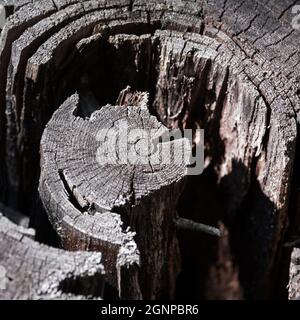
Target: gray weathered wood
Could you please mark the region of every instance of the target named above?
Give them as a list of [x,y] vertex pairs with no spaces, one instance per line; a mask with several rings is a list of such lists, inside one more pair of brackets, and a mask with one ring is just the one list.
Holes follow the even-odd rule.
[[[139,159],[129,158],[124,147],[128,142],[128,154],[134,154],[136,147],[138,155],[144,144],[156,139],[169,130],[148,113],[146,95],[137,106],[122,107],[118,106],[105,106],[84,119],[77,115],[79,104],[79,96],[73,96],[61,106],[47,126],[41,142],[42,168],[40,183],[40,194],[50,218],[63,241],[63,246],[71,250],[76,248],[97,249],[103,253],[105,268],[112,278],[112,284],[127,285],[116,271],[118,268],[123,269],[123,273],[139,266],[137,287],[134,293],[141,291],[143,298],[157,299],[163,294],[173,296],[169,282],[174,283],[176,273],[177,264],[176,257],[178,250],[174,230],[172,226],[175,215],[175,204],[182,188],[180,181],[185,177],[187,169],[183,158],[178,164],[173,157],[182,153],[185,147],[188,151],[189,141],[183,139],[157,145],[157,156],[162,156],[170,149],[173,155],[171,164],[163,165],[156,156],[152,158],[143,153]],[[130,129],[153,130],[145,133],[151,134],[148,138],[141,133],[131,141],[124,141],[120,148],[111,141],[106,145],[102,138],[109,131],[107,138],[111,138],[113,134],[108,130],[115,130],[118,140],[127,134],[130,140]],[[132,239],[134,235],[131,231],[121,232],[121,217],[126,223],[122,230],[131,227],[136,233],[136,240]],[[123,293],[123,288],[119,287],[120,296],[127,298]],[[120,228],[112,227],[119,220]],[[116,246],[116,255],[113,254],[112,245]],[[108,152],[107,158],[101,156]],[[82,235],[76,234],[79,230]]]
[[[48,53],[42,52],[43,57],[48,56],[50,49],[48,45],[53,40],[51,36],[53,34],[62,42],[78,32],[91,32],[93,24],[106,14],[109,15],[109,11],[98,14],[94,11],[100,11],[106,3],[106,1],[97,1],[93,0],[68,6],[65,9],[61,3],[62,9],[32,26],[25,31],[12,45],[13,56],[8,67],[11,71],[7,78],[6,99],[6,124],[6,146],[8,177],[14,191],[18,194],[20,189],[27,193],[31,193],[34,188],[36,188],[36,184],[33,180],[37,181],[38,170],[35,169],[33,177],[31,173],[33,169],[29,163],[37,158],[32,158],[32,148],[28,147],[28,144],[32,144],[36,147],[35,141],[40,139],[41,132],[27,132],[27,127],[31,128],[31,119],[28,119],[28,112],[31,116],[33,106],[40,102],[32,93],[30,102],[24,90],[24,85],[33,79],[29,75],[26,83],[26,76],[35,66],[30,65],[32,55],[34,60],[34,54],[41,45],[45,42]],[[30,110],[23,109],[23,97],[28,105],[30,105]],[[44,66],[46,65],[45,59],[41,59],[40,63]],[[23,164],[20,159],[27,159],[27,163]],[[30,93],[36,89],[30,86]],[[114,1],[114,6],[118,5],[118,1]],[[59,45],[54,43],[56,50]],[[77,31],[72,27],[77,26]],[[24,182],[20,186],[20,180]],[[38,90],[43,90],[40,86]],[[61,28],[62,30],[56,34]],[[29,65],[27,68],[27,61]]]
[[300,298],[300,249],[296,247],[293,251],[291,259],[290,273],[289,290],[289,299],[294,300],[299,300]]
[[[288,235],[297,237],[299,230],[299,146],[298,134],[300,97],[299,31],[292,27],[292,7],[300,1],[284,1],[220,0],[201,1],[161,0],[157,1],[141,0],[128,1],[122,0],[93,1],[59,0],[41,1],[15,6],[16,13],[9,18],[2,32],[0,48],[0,122],[1,200],[15,208],[36,215],[34,207],[39,173],[39,144],[45,125],[63,102],[77,91],[80,102],[78,118],[85,124],[95,109],[103,108],[107,103],[128,108],[145,100],[142,92],[149,92],[149,111],[168,128],[201,128],[205,130],[205,169],[202,176],[187,179],[182,196],[175,194],[166,216],[170,217],[177,210],[182,218],[215,226],[219,220],[224,221],[229,231],[231,253],[238,268],[231,274],[234,279],[238,276],[246,298],[269,298],[277,295],[277,289],[287,284],[287,261],[292,249],[283,246]],[[135,262],[135,246],[125,249],[121,240],[109,247],[110,241],[95,240],[95,249],[105,248],[104,257],[112,257],[109,272],[109,280],[122,297],[157,297],[155,287],[160,278],[153,278],[153,283],[147,283],[149,267],[140,260],[140,270],[146,270],[144,279],[138,279],[139,268],[120,268],[118,276],[115,269],[118,252],[123,248]],[[142,256],[147,252],[154,256],[156,248],[150,251],[146,223],[128,220],[128,210],[109,215],[106,211],[98,219],[108,219],[113,226],[118,225],[116,239],[123,239],[122,223],[136,230],[135,242]],[[90,249],[88,231],[96,217],[80,212],[79,222],[64,221],[66,228],[61,234],[66,248],[73,250],[77,248]],[[73,180],[63,170],[55,182],[51,177],[42,180],[41,195],[50,217],[59,217],[52,223],[65,219],[65,212],[54,193],[46,190],[47,182],[73,184]],[[110,203],[100,191],[111,190],[111,196],[120,189],[108,183],[99,189],[98,200]],[[198,250],[194,244],[204,240],[200,236],[192,245],[181,239],[181,251]],[[87,171],[78,175],[75,185],[89,182]],[[82,191],[75,195],[75,200],[85,207]],[[177,272],[177,266],[167,291],[171,292]],[[61,135],[66,127],[71,130],[66,120],[58,129]],[[164,196],[155,191],[147,199]],[[3,1],[6,6],[14,6],[16,1]],[[196,280],[192,283],[201,291],[201,284]],[[199,260],[210,261],[200,254]],[[100,220],[98,232],[104,226]],[[158,201],[172,201],[167,197]],[[156,206],[149,200],[153,211]],[[108,210],[115,212],[108,204]],[[77,224],[87,229],[80,229]]]
[[[89,253],[85,252],[69,253],[62,250],[54,249],[38,243],[33,240],[34,234],[34,230],[25,228],[14,224],[0,214],[0,238],[1,242],[0,259],[0,299],[22,299],[86,299],[94,296],[100,298],[103,293],[104,283],[104,270],[101,260],[101,253]],[[74,283],[78,286],[74,289]]]

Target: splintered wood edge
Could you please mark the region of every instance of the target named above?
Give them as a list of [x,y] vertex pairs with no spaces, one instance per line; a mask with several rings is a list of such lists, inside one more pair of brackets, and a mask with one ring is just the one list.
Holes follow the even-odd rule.
[[[102,258],[101,253],[91,252],[78,252],[74,253],[49,247],[38,243],[33,240],[34,234],[34,230],[25,228],[18,226],[11,222],[0,213],[0,232],[1,246],[6,249],[2,249],[0,253],[1,288],[0,293],[0,299],[85,299],[101,292],[104,285],[104,268],[101,262]],[[84,284],[83,295],[75,295],[70,292],[64,292],[64,282],[66,286],[68,281],[75,281],[81,278]],[[88,289],[85,295],[85,288],[90,288],[90,293]],[[92,290],[97,287],[97,292]]]

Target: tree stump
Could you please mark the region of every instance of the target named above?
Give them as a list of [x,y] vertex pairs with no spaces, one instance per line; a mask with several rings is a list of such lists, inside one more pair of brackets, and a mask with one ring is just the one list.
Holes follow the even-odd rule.
[[[119,285],[119,296],[126,298],[137,298],[156,299],[163,296],[170,297],[174,295],[174,288],[169,286],[175,284],[178,271],[178,247],[173,224],[176,212],[176,202],[182,188],[181,180],[186,176],[187,169],[183,159],[179,158],[180,162],[175,161],[177,156],[188,150],[189,142],[186,138],[162,143],[150,144],[166,134],[169,130],[149,114],[146,101],[141,100],[138,106],[105,106],[91,114],[90,118],[84,120],[78,115],[80,100],[77,94],[65,102],[47,125],[41,144],[41,163],[40,194],[46,209],[66,249],[96,250],[103,253],[105,261],[106,279],[110,279],[113,286]],[[162,163],[164,155],[170,150],[172,157],[169,164]],[[125,292],[127,287],[130,281],[133,292]],[[129,227],[137,233],[135,242]],[[135,269],[140,266],[138,275],[130,269]],[[152,147],[158,149],[151,157]],[[122,229],[121,219],[126,223]],[[130,274],[135,274],[134,279],[130,279]]]
[[[41,199],[48,217],[65,250],[94,250],[102,252],[107,284],[121,298],[150,299],[179,297],[202,298],[218,297],[222,289],[222,298],[266,299],[288,297],[289,265],[292,248],[283,244],[299,234],[298,124],[299,120],[299,31],[292,27],[292,7],[299,2],[278,1],[247,1],[115,0],[50,0],[34,1],[5,1],[4,5],[11,13],[1,33],[0,54],[0,120],[1,200],[12,210],[18,210],[31,217],[31,224],[46,214],[36,208],[38,185]],[[180,130],[205,130],[203,174],[189,175],[185,163],[165,167],[148,165],[143,169],[134,166],[102,165],[95,160],[100,144],[98,130],[121,125],[113,122],[120,117],[136,123],[131,126]],[[200,224],[209,224],[213,232],[209,236],[198,232]],[[227,231],[217,238],[219,220],[225,225]],[[193,145],[194,151],[203,142],[194,135]],[[228,261],[230,266],[221,274],[219,265]],[[176,150],[184,140],[175,140],[170,143]],[[143,142],[137,142],[136,148],[145,151]],[[218,275],[220,282],[211,281],[211,275]],[[179,229],[178,222],[192,220]],[[236,286],[227,291],[231,278]]]

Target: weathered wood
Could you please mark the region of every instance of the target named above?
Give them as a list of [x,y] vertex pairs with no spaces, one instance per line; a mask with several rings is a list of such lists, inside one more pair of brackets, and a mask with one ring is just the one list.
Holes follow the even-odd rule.
[[[256,2],[254,6],[252,1],[224,1],[222,5],[217,1],[212,1],[203,9],[207,24],[222,30],[211,34],[209,28],[205,28],[204,34],[210,34],[217,38],[224,32],[228,35],[227,39],[222,38],[226,44],[233,43],[243,50],[244,54],[255,62],[258,76],[252,77],[252,79],[260,91],[271,101],[270,112],[271,117],[278,119],[288,129],[288,119],[283,119],[284,109],[289,108],[288,118],[296,118],[298,123],[300,102],[297,93],[299,86],[299,45],[299,30],[293,29],[291,16],[292,6],[300,3],[299,1],[290,2],[284,1],[270,1]],[[298,170],[296,165],[294,171],[295,178],[293,180],[291,204],[294,208],[289,216],[287,206],[282,203],[281,197],[277,198],[275,205],[281,208],[278,215],[279,227],[274,235],[278,239],[282,239],[282,232],[285,228],[287,219],[294,221],[296,215],[294,212],[298,197]],[[264,193],[269,197],[279,180],[268,170],[264,179],[268,191]],[[281,263],[286,264],[281,259],[288,259],[289,249],[279,250],[271,264],[276,265]],[[270,140],[267,153],[271,154],[278,139]],[[266,90],[265,84],[269,82],[275,87],[277,91]],[[289,179],[285,174],[286,178],[282,179],[282,189],[287,186],[284,180]],[[266,252],[276,252],[275,246],[267,250]],[[272,279],[278,279],[278,275],[273,275]],[[277,294],[275,289],[270,294]],[[272,120],[269,126],[272,130]],[[290,194],[287,189],[285,194]],[[254,248],[253,254],[257,255]],[[295,162],[298,163],[298,155]],[[282,242],[277,245],[281,247]],[[270,286],[270,283],[263,286]],[[271,280],[274,284],[276,281]]]
[[3,13],[1,13],[0,26],[0,31],[1,31],[5,23],[6,18],[11,15],[15,12],[17,11],[23,6],[32,2],[32,0],[2,0],[0,4],[0,11],[3,10]]
[[[47,126],[41,142],[42,166],[40,189],[40,194],[49,215],[62,239],[64,247],[72,250],[76,248],[97,249],[103,253],[105,268],[112,278],[112,285],[128,286],[118,274],[118,279],[115,279],[117,268],[123,269],[123,273],[139,264],[138,283],[134,293],[141,291],[143,298],[154,299],[163,296],[173,296],[169,283],[174,283],[177,272],[176,256],[178,252],[173,225],[176,201],[182,188],[180,181],[184,178],[187,170],[184,158],[177,163],[173,157],[171,164],[162,164],[158,157],[162,157],[170,149],[174,157],[183,153],[185,147],[188,152],[189,141],[183,139],[157,145],[158,152],[150,157],[147,150],[142,149],[144,145],[153,141],[169,130],[148,113],[145,97],[138,106],[121,107],[117,106],[106,106],[91,114],[90,118],[83,119],[77,115],[79,106],[79,96],[73,96],[62,105]],[[122,230],[131,227],[136,233],[136,244],[131,231],[124,232],[117,228],[113,228],[113,221],[121,219],[127,223]],[[107,145],[103,138],[110,139],[114,133],[118,136]],[[148,130],[131,135],[130,129],[139,130]],[[126,139],[121,145],[117,145],[122,137]],[[120,294],[124,299],[123,288],[119,287]],[[111,250],[113,245],[117,247],[116,254]],[[101,229],[100,226],[106,224],[110,227]],[[139,298],[128,292],[131,298]],[[81,236],[75,234],[80,230]],[[139,247],[140,259],[137,252]],[[132,248],[131,252],[126,248]]]
[[[1,132],[0,137],[0,155],[2,159],[4,159],[5,151],[5,137],[6,133],[5,124],[5,114],[6,110],[5,97],[5,93],[8,70],[8,66],[11,55],[11,46],[13,41],[18,38],[27,27],[29,27],[35,23],[48,16],[56,10],[53,2],[48,2],[38,1],[34,4],[29,4],[24,6],[24,8],[8,18],[4,28],[1,33],[0,50],[0,79],[1,77],[0,86],[0,128]],[[1,189],[1,198],[5,200],[5,195],[9,186],[2,181],[6,181],[5,165],[2,160],[0,171],[1,181],[4,184]],[[16,202],[16,194],[10,194],[9,198],[12,198],[11,202]],[[17,134],[14,131],[12,135]]]
[[288,289],[289,287],[289,299],[294,300],[299,300],[300,298],[300,249],[296,247],[293,251],[291,258],[290,275],[290,279]]
[[[64,26],[77,19],[80,20],[73,23],[79,29],[78,32],[91,32],[93,23],[99,20],[97,14],[88,14],[92,12],[101,10],[107,1],[96,1],[94,0],[69,6],[64,9],[63,4],[61,4],[62,9],[29,28],[12,44],[13,57],[11,57],[9,68],[11,71],[7,79],[6,97],[7,131],[6,146],[8,177],[14,191],[17,195],[20,191],[20,189],[30,195],[36,187],[36,182],[38,175],[38,170],[35,170],[33,179],[31,173],[32,169],[29,163],[37,158],[31,158],[32,149],[28,150],[27,139],[34,144],[35,139],[39,141],[41,133],[36,132],[34,133],[30,132],[28,139],[26,136],[26,128],[31,128],[30,120],[27,115],[28,111],[23,109],[24,83],[24,74],[26,77],[26,67],[28,61],[40,46],[47,40],[52,40],[51,35],[58,32],[57,37],[62,42],[68,38],[74,36],[76,31]],[[31,98],[33,105],[37,104],[36,98],[32,94]],[[20,158],[29,161],[25,164],[21,163]],[[27,98],[25,93],[25,100],[27,104],[32,104]],[[101,13],[102,20],[106,12],[109,16],[109,11]],[[45,59],[42,59],[41,64],[46,65]],[[118,1],[114,1],[114,6],[118,5]],[[45,45],[49,51],[48,41]],[[28,68],[30,74],[31,66],[29,65]],[[20,186],[20,180],[24,182]],[[38,90],[43,90],[40,86]],[[47,101],[50,105],[52,101]],[[23,122],[27,126],[24,128]],[[45,51],[42,56],[45,57]],[[83,15],[85,17],[80,19]]]
[[32,239],[34,236],[34,230],[21,227],[14,224],[0,214],[0,238],[1,242],[0,259],[0,299],[86,299],[90,296],[100,298],[103,293],[104,283],[103,275],[104,269],[101,263],[101,254],[84,252],[70,253],[39,244]]
[[[298,167],[299,83],[299,30],[293,29],[291,10],[300,1],[242,1],[226,0],[222,1],[138,0],[131,1],[119,0],[105,1],[42,0],[32,3],[15,6],[16,13],[10,17],[2,33],[0,48],[0,60],[1,190],[1,198],[9,205],[26,212],[36,214],[34,207],[39,173],[39,144],[44,127],[55,111],[66,99],[77,91],[79,95],[78,119],[83,123],[89,123],[91,114],[107,104],[123,106],[124,110],[145,101],[143,92],[149,92],[149,111],[168,128],[201,128],[205,130],[205,166],[203,174],[197,177],[188,177],[181,197],[175,194],[166,217],[171,217],[177,210],[181,218],[214,226],[221,219],[229,230],[228,245],[239,272],[239,279],[246,298],[269,298],[278,295],[277,290],[287,285],[287,262],[291,249],[283,246],[287,238],[299,234],[299,171]],[[104,257],[113,256],[109,269],[111,283],[122,297],[157,297],[155,286],[159,277],[147,284],[148,270],[143,279],[138,279],[138,274],[149,268],[140,260],[140,268],[121,269],[118,277],[115,270],[117,256],[123,242],[118,240],[114,249],[108,248],[108,242],[95,240],[97,249],[107,248]],[[181,278],[188,279],[191,273],[194,278],[195,296],[205,296],[204,279],[214,261],[208,261],[216,240],[208,240],[208,246],[201,235],[188,236],[188,231],[178,233],[182,259],[190,259],[188,251],[201,252],[196,258],[183,263]],[[143,237],[147,237],[146,226],[140,221],[130,221],[128,207],[120,213],[100,216],[119,226],[116,231],[123,240],[122,223],[136,231],[135,242],[142,255],[155,255],[155,249],[151,250]],[[91,248],[88,243],[89,235],[70,220],[65,223],[64,239],[77,239],[74,243],[65,244],[66,248]],[[53,193],[41,187],[41,196],[50,217],[61,215],[54,224],[65,216],[66,209],[58,209],[61,205]],[[80,191],[74,198],[79,203],[80,223],[85,229],[95,218],[80,212],[86,203]],[[110,190],[111,196],[118,190],[110,179],[108,184],[100,188],[97,200],[104,201],[106,196],[101,191]],[[160,197],[161,205],[171,199],[156,191],[145,198]],[[81,172],[75,185],[89,182],[88,173]],[[63,170],[54,183],[63,180],[68,187],[70,178]],[[173,275],[167,290],[170,297],[177,277]],[[145,216],[157,207],[149,200],[152,207],[142,211]],[[66,120],[57,131],[61,134],[64,126],[71,130]],[[15,4],[5,0],[6,7]],[[238,273],[232,272],[232,278],[236,279]],[[195,265],[192,274],[188,266]],[[123,279],[118,287],[117,278]]]
[[[262,72],[255,72],[258,68],[254,66],[236,46],[234,55],[225,46],[219,45],[217,58],[196,64],[197,51],[188,58],[183,54],[178,56],[177,68],[172,68],[166,63],[160,68],[161,76],[159,80],[161,93],[155,103],[159,111],[159,115],[172,126],[199,126],[206,131],[206,157],[210,158],[208,166],[213,166],[215,174],[220,184],[219,190],[228,198],[216,216],[226,220],[232,228],[234,242],[238,243],[239,254],[250,261],[240,268],[242,274],[251,261],[257,261],[258,265],[253,273],[249,270],[245,271],[248,278],[255,277],[246,284],[248,288],[252,286],[251,282],[258,283],[258,277],[265,281],[269,263],[273,264],[271,256],[276,255],[272,246],[278,247],[276,243],[270,244],[276,239],[276,233],[271,241],[267,240],[265,226],[278,225],[273,232],[281,232],[283,224],[274,221],[272,212],[279,210],[275,216],[278,221],[287,216],[287,204],[282,203],[282,192],[288,195],[288,187],[286,182],[291,173],[292,159],[284,155],[288,153],[292,156],[291,145],[295,142],[296,126],[291,114],[283,115],[288,108],[289,102],[276,97],[276,90],[270,81],[264,79],[262,88],[256,86],[256,78]],[[263,221],[254,226],[250,221],[253,214],[256,222],[260,217],[260,210],[266,210],[265,218],[270,217],[269,222]],[[248,209],[249,221],[240,222],[236,224],[235,219],[239,219],[239,214]],[[249,236],[241,246],[241,227]],[[255,293],[256,297],[263,291],[262,287],[267,288],[270,284],[261,284]],[[179,42],[170,43],[169,51],[172,55]],[[202,199],[209,190],[202,190],[204,196],[198,200],[192,198],[186,201],[198,201],[200,209]],[[253,209],[246,203],[253,192],[257,195],[252,200]],[[204,222],[195,211],[195,216],[190,218],[199,222]],[[261,255],[258,259],[257,241],[261,241],[259,247],[263,250]],[[182,81],[175,91],[174,87],[181,76]],[[279,158],[285,163],[274,165]],[[210,54],[211,44],[204,53]],[[175,57],[169,56],[168,60],[173,61]],[[274,183],[274,178],[277,182],[282,181],[280,185]],[[274,156],[278,151],[282,156]],[[188,44],[184,49],[189,52]],[[247,242],[247,254],[244,248]],[[284,112],[282,105],[287,105]],[[189,72],[190,80],[185,72]],[[252,231],[255,238],[251,239]],[[258,201],[257,208],[254,201]],[[169,55],[166,49],[164,54]],[[167,67],[167,72],[162,68]],[[241,223],[245,223],[243,228]],[[262,273],[266,275],[261,277]],[[175,78],[172,73],[176,74]]]
[[[85,67],[89,68],[88,72],[91,72],[89,61],[80,63],[82,44],[77,48],[73,46],[84,37],[88,37],[93,34],[93,29],[101,20],[105,21],[106,16],[113,18],[126,19],[128,15],[121,12],[116,14],[113,10],[105,10],[89,14],[71,23],[48,39],[35,53],[27,62],[26,77],[26,81],[24,89],[24,99],[21,113],[19,141],[19,149],[23,151],[19,157],[17,151],[12,153],[11,160],[22,162],[19,166],[21,171],[14,174],[13,181],[19,184],[20,177],[26,184],[20,187],[24,190],[29,190],[38,178],[39,171],[31,166],[32,161],[37,162],[38,158],[37,152],[43,128],[49,120],[53,112],[64,100],[67,96],[73,92],[73,85],[75,85],[77,90],[81,90],[93,84],[86,84],[83,72],[86,72]],[[101,54],[102,46],[96,43],[96,53]],[[79,62],[78,69],[69,67]],[[68,57],[70,51],[73,53]],[[98,62],[100,58],[95,58]],[[57,81],[61,81],[59,86]],[[43,95],[38,94],[43,91]],[[33,124],[38,122],[38,126]],[[13,121],[12,126],[16,125]],[[13,174],[12,170],[9,171]]]
[[33,2],[33,0],[1,0],[1,4],[5,7],[9,7],[11,6],[15,8],[15,9],[19,9],[21,7],[25,5]]

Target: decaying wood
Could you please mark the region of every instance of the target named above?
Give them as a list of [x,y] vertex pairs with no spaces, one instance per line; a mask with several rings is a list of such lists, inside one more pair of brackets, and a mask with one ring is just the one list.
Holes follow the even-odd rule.
[[[174,297],[177,274],[187,283],[191,273],[194,296],[208,296],[204,283],[209,274],[218,274],[217,262],[235,261],[221,281],[214,282],[214,292],[225,288],[232,281],[237,284],[231,297],[239,298],[240,286],[245,298],[264,298],[278,297],[278,291],[288,283],[286,260],[292,249],[282,244],[299,232],[299,143],[298,134],[300,97],[299,30],[293,29],[291,10],[300,1],[202,0],[191,1],[171,0],[91,0],[87,1],[67,0],[8,1],[1,2],[16,13],[9,16],[1,34],[0,53],[0,200],[11,207],[33,217],[37,216],[36,203],[38,182],[41,168],[40,196],[50,219],[66,250],[99,250],[102,254],[107,280],[121,298],[147,298]],[[137,118],[140,111],[157,117],[150,125],[173,129],[202,128],[205,133],[205,162],[203,175],[188,177],[182,167],[174,166],[174,170],[149,167],[147,173],[136,168],[112,166],[104,169],[95,160],[98,143],[95,133],[105,124],[112,123],[117,115],[129,113]],[[223,220],[229,233],[219,239],[207,239],[196,233],[189,238],[188,231],[175,231],[174,218],[178,213],[181,219],[212,226]],[[48,122],[41,145],[41,137]]]
[[89,297],[99,297],[103,294],[104,282],[103,276],[104,270],[101,260],[101,253],[89,253],[85,252],[69,253],[65,251],[52,248],[46,246],[38,243],[33,240],[34,234],[34,230],[15,225],[6,218],[0,214],[0,238],[1,242],[0,261],[0,299],[85,299]]
[[33,0],[2,0],[1,3],[5,8],[13,7],[14,11],[16,11],[20,8],[25,5],[33,2]]
[[[131,269],[139,267],[137,286],[132,293],[128,292],[130,298],[140,298],[134,294],[141,292],[144,298],[156,299],[163,295],[173,295],[168,283],[173,283],[177,280],[168,278],[176,276],[178,250],[174,230],[172,226],[176,210],[175,205],[182,186],[181,180],[185,177],[187,169],[184,161],[177,163],[173,160],[169,165],[163,165],[155,158],[149,158],[148,153],[143,156],[143,144],[153,141],[169,130],[150,115],[144,99],[140,105],[127,107],[107,106],[93,113],[85,120],[76,115],[79,107],[79,96],[72,96],[59,109],[48,124],[41,142],[42,168],[40,183],[40,193],[46,208],[63,242],[63,246],[68,249],[97,249],[103,253],[107,280],[109,273],[112,285],[119,284],[119,294],[124,298],[129,298],[123,295],[123,286],[128,286],[129,277],[127,275],[125,284],[119,270],[132,273]],[[116,138],[121,139],[130,129],[151,130],[149,138],[140,134],[130,141],[124,141],[121,149],[113,143],[119,142],[113,140],[106,146],[102,138],[110,129],[121,135]],[[156,155],[161,156],[169,150],[175,154],[180,154],[185,146],[184,139],[156,145],[159,151]],[[126,152],[133,153],[133,148],[138,148],[137,152],[142,152],[142,158],[136,163],[126,162],[128,156]],[[129,227],[137,233],[135,242]],[[126,224],[122,230],[120,213]],[[106,158],[100,157],[108,152]],[[106,163],[105,158],[113,162]],[[120,165],[118,159],[124,159]],[[113,244],[116,248],[113,255]],[[114,134],[110,133],[109,139]]]
[[291,259],[290,275],[289,290],[289,299],[294,300],[299,300],[300,298],[300,249],[296,247],[293,251]]
[[15,12],[17,11],[23,6],[33,1],[30,0],[2,0],[0,3],[0,32],[1,32],[4,26],[6,19]]

